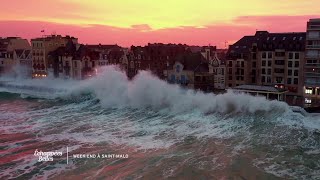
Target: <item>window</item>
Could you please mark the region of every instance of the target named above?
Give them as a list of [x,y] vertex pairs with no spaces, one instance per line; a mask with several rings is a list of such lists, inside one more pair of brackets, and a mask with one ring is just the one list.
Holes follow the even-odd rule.
[[284,57],[285,56],[285,52],[275,52],[275,56],[278,57]]
[[181,83],[184,84],[186,83],[186,79],[185,75],[181,75]]
[[244,67],[244,61],[241,62],[241,67]]
[[271,77],[267,77],[267,83],[271,83]]
[[288,61],[288,67],[292,67],[292,61]]
[[252,83],[256,83],[256,78],[254,77],[252,77]]
[[265,80],[265,76],[262,76],[262,80],[261,80],[264,84]]
[[252,62],[252,67],[255,68],[256,68],[256,62]]
[[298,76],[298,70],[295,70],[294,72],[294,76]]
[[266,74],[266,69],[262,69],[262,74]]
[[293,53],[289,53],[289,59],[293,59]]
[[229,61],[229,67],[232,67],[232,61]]
[[276,68],[275,69],[275,73],[284,73],[284,69]]
[[299,59],[300,58],[300,54],[299,53],[295,53],[295,59]]
[[272,65],[272,61],[268,61],[268,66],[271,67]]
[[276,82],[278,83],[282,83],[283,78],[281,77],[276,77]]
[[308,89],[308,87],[305,91],[305,94],[312,94],[312,89]]
[[262,54],[262,58],[264,58],[265,60],[266,56],[266,52],[263,52]]
[[74,61],[74,67],[77,68],[77,63],[78,62]]
[[232,74],[232,68],[229,68],[229,74]]
[[285,61],[283,60],[275,60],[275,64],[278,65],[284,65],[285,63]]
[[262,66],[266,66],[266,61],[262,61]]
[[229,80],[232,80],[232,76],[229,76]]
[[295,61],[295,66],[296,68],[299,67],[299,61]]
[[287,84],[291,84],[292,83],[292,79],[290,78],[287,79]]
[[268,59],[272,59],[272,52],[269,52],[268,55]]
[[271,75],[271,69],[268,69],[268,75]]
[[298,78],[294,78],[294,84],[298,84]]
[[288,70],[288,76],[292,76],[292,70]]
[[252,55],[252,59],[257,59],[256,53],[253,53]]
[[173,82],[174,84],[175,80],[175,75],[171,75],[171,82]]

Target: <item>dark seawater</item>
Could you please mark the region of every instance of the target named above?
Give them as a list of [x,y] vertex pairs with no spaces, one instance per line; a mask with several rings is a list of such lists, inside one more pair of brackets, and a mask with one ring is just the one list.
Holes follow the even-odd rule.
[[[122,73],[113,68],[108,68],[99,78],[78,82],[66,82],[54,80],[11,80],[0,85],[0,179],[149,179],[279,179],[320,179],[320,116],[307,114],[293,113],[285,103],[267,101],[262,98],[229,92],[225,95],[217,96],[184,90],[161,81],[144,72],[131,82],[127,81]],[[36,150],[46,152],[53,151],[62,152],[62,156],[53,157],[53,161],[38,162],[38,157],[34,155]],[[74,158],[74,154],[117,154],[128,155],[128,158]]]

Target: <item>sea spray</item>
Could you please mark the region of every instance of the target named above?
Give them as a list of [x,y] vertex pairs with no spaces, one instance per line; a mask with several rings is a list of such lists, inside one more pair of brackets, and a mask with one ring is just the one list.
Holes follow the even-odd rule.
[[48,93],[49,97],[55,98],[76,99],[79,97],[93,97],[98,99],[103,107],[108,108],[122,108],[126,107],[135,108],[152,108],[158,110],[164,108],[171,110],[169,111],[179,113],[194,110],[198,110],[204,113],[212,113],[216,112],[223,113],[237,112],[242,113],[255,113],[259,111],[279,111],[284,112],[289,110],[289,106],[283,102],[266,100],[266,97],[256,96],[252,96],[248,94],[240,93],[235,93],[231,90],[226,91],[228,93],[216,95],[212,93],[208,93],[182,88],[177,85],[173,85],[157,78],[147,71],[140,71],[136,77],[130,81],[127,77],[125,73],[120,70],[117,66],[108,66],[101,69],[99,75],[93,78],[81,81],[66,80],[58,79],[50,79],[20,80],[12,81],[5,86],[23,89],[35,90],[34,96],[38,94],[37,92]]
[[149,107],[156,109],[167,108],[174,112],[183,112],[193,110],[198,110],[204,113],[217,112],[221,113],[236,112],[243,112],[254,113],[258,111],[272,111],[270,110],[286,112],[290,107],[284,102],[266,100],[266,97],[255,97],[247,94],[239,93],[235,93],[231,90],[224,94],[216,95],[212,93],[205,93],[198,91],[182,88],[177,85],[168,84],[154,76],[149,72],[145,71],[140,71],[136,77],[130,82],[126,77],[126,75],[114,66],[110,66],[103,69],[101,75],[86,81],[73,91],[81,91],[84,89],[90,89],[101,102],[102,106],[107,108],[114,107],[148,108]]
[[[269,101],[262,97],[256,97],[245,94],[238,94],[230,91],[225,94],[217,95],[182,88],[177,85],[171,85],[153,76],[148,72],[142,71],[133,80],[129,81],[123,72],[115,67],[106,67],[98,77],[80,81],[63,80],[59,79],[14,80],[1,85],[7,92],[18,91],[24,94],[31,94],[35,97],[41,97],[44,93],[48,97],[40,100],[32,100],[21,98],[16,94],[0,92],[0,132],[2,132],[2,170],[6,173],[0,174],[0,178],[8,179],[12,178],[30,179],[39,178],[38,174],[46,174],[45,178],[73,177],[80,172],[88,173],[93,172],[88,178],[96,178],[95,172],[113,173],[117,176],[127,172],[133,176],[142,172],[141,177],[147,177],[154,178],[153,174],[160,174],[170,170],[170,177],[178,177],[189,172],[212,173],[219,179],[225,178],[224,174],[237,174],[247,172],[261,175],[254,177],[260,179],[274,179],[270,174],[285,178],[308,179],[319,179],[320,155],[319,117],[306,117],[301,114],[290,111],[285,103],[274,101]],[[34,150],[38,148],[44,151],[65,150],[67,145],[69,149],[69,155],[80,153],[91,154],[128,154],[129,158],[124,161],[116,160],[113,164],[112,159],[69,159],[68,166],[63,157],[55,159],[52,163],[39,163],[33,155]]]

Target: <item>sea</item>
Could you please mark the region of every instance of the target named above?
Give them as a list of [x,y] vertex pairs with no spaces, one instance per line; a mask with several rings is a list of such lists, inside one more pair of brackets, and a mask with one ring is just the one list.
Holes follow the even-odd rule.
[[78,81],[48,78],[44,79],[29,79],[18,77],[0,77],[0,179],[156,179],[247,180],[256,179],[260,180],[279,179],[320,179],[320,114],[308,114],[302,109],[290,107],[284,102],[266,100],[265,98],[241,93],[236,93],[231,90],[224,94],[216,94],[181,88],[161,80],[146,71],[141,71],[133,80],[128,80],[124,72],[115,66],[109,66],[100,70],[97,76],[86,80]]

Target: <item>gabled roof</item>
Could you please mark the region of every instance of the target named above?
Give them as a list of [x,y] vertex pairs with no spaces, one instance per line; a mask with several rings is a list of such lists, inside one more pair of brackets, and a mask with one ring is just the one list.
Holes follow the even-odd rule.
[[188,70],[198,72],[207,72],[209,71],[208,67],[208,63],[205,62],[205,58],[200,54],[202,53],[186,53],[188,54],[183,54],[176,57],[173,63],[170,67],[169,69],[172,69],[174,64],[177,62],[181,63],[184,67],[184,70]]

